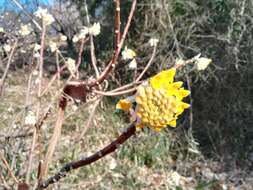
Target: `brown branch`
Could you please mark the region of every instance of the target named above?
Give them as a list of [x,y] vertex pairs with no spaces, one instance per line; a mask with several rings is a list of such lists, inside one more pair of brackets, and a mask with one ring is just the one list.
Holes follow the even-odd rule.
[[58,172],[53,176],[49,178],[45,181],[38,185],[39,186],[35,189],[38,190],[47,188],[50,184],[56,183],[58,181],[62,178],[66,176],[69,171],[91,164],[96,161],[113,152],[118,148],[119,148],[121,144],[122,144],[128,139],[135,134],[136,130],[135,125],[133,124],[131,124],[116,140],[112,142],[108,145],[99,151],[92,155],[86,158],[68,163],[61,168],[59,172]]
[[88,84],[89,87],[93,87],[96,86],[104,81],[108,76],[112,69],[116,66],[118,57],[119,57],[120,52],[124,42],[130,26],[134,13],[136,6],[136,4],[137,0],[133,0],[130,12],[128,18],[128,20],[123,33],[122,36],[120,43],[119,42],[117,50],[114,54],[111,60],[108,65],[98,79]]

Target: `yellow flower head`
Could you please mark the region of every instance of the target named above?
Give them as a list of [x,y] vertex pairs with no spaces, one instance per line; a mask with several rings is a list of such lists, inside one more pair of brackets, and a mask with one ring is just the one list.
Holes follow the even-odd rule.
[[[135,100],[137,104],[135,110],[136,118],[136,128],[142,128],[143,126],[147,126],[151,128],[156,131],[159,131],[167,126],[176,127],[176,121],[179,115],[183,113],[184,110],[190,106],[189,104],[182,102],[182,99],[190,94],[190,91],[186,90],[182,87],[183,82],[179,81],[180,82],[174,82],[174,78],[176,71],[175,69],[170,69],[161,72],[150,79],[148,83],[140,85],[135,96]],[[130,106],[129,109],[123,109],[127,111],[130,109]]]

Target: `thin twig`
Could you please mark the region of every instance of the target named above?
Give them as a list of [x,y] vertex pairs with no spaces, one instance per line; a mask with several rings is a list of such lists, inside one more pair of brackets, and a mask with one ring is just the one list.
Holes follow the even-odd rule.
[[135,125],[133,124],[131,124],[116,140],[112,142],[101,150],[90,156],[86,158],[80,159],[82,160],[75,161],[68,163],[61,168],[59,172],[58,172],[53,176],[49,178],[45,181],[38,185],[39,186],[35,189],[38,190],[44,189],[46,188],[51,184],[55,183],[61,179],[61,178],[66,177],[67,173],[71,171],[72,170],[77,169],[84,166],[91,164],[109,154],[113,152],[120,147],[121,143],[122,144],[128,139],[135,134],[136,130]]
[[18,40],[16,39],[11,51],[11,52],[8,59],[7,65],[6,67],[3,75],[0,82],[0,95],[4,95],[3,94],[4,83],[9,69],[10,65],[11,64],[15,49],[16,49],[18,42]]
[[26,11],[24,7],[16,0],[12,0],[25,14],[25,15],[29,17],[35,25],[39,30],[42,30],[41,26],[40,26],[36,20],[34,19],[33,18],[28,12],[29,11]]
[[137,90],[137,87],[135,87],[127,90],[116,92],[107,92],[99,91],[94,89],[93,92],[99,95],[108,96],[117,96],[122,95],[133,92]]
[[[94,71],[95,69],[96,78],[100,77],[99,76],[99,72],[97,66],[97,62],[95,54],[95,50],[93,38],[93,35],[89,33],[90,43],[90,47],[91,61]],[[89,15],[88,8],[86,0],[84,0],[84,6],[86,15],[86,19],[88,26],[89,28],[90,26],[90,20]]]
[[144,81],[139,81],[137,82],[133,82],[129,84],[122,86],[110,91],[107,91],[111,93],[112,92],[116,92],[121,91],[127,88],[134,86],[136,86],[142,83]]
[[60,70],[56,72],[51,79],[43,91],[42,90],[41,96],[42,96],[46,93],[47,93],[49,89],[52,85],[56,79],[58,75],[62,72],[64,72],[62,71],[68,67],[65,65],[63,66],[59,69]]
[[179,42],[177,38],[177,36],[175,32],[171,17],[169,10],[169,5],[168,7],[165,3],[165,1],[163,1],[163,5],[166,11],[167,19],[168,17],[169,24],[171,31],[172,34],[174,39],[174,43],[176,47],[176,50],[178,57],[182,57],[181,53],[182,54],[180,47]]
[[151,65],[154,59],[156,52],[157,48],[156,44],[153,49],[153,52],[151,57],[145,68],[144,68],[142,72],[138,77],[136,80],[137,83],[143,76],[148,69]]
[[41,92],[42,82],[43,74],[44,58],[44,50],[45,40],[46,30],[46,26],[44,23],[43,25],[41,37],[41,44],[39,61],[39,79],[38,94],[38,98],[42,97],[41,96]]
[[119,57],[121,49],[123,45],[127,34],[133,17],[136,6],[137,0],[133,0],[130,12],[128,18],[127,23],[125,27],[124,31],[122,35],[122,37],[117,50],[114,54],[111,61],[110,61],[108,65],[103,72],[99,77],[98,79],[94,81],[87,85],[90,87],[96,86],[97,85],[103,82],[107,77],[113,68],[116,66],[118,57]]
[[97,108],[99,104],[102,99],[103,98],[98,98],[100,99],[97,99],[93,105],[93,107],[90,113],[87,123],[84,128],[83,130],[82,128],[82,132],[81,134],[76,142],[79,142],[83,137],[88,129],[91,125],[93,119]]
[[[61,78],[60,71],[59,57],[58,51],[55,51],[56,64],[57,70],[57,79],[58,87],[60,84],[60,76]],[[44,90],[42,93],[43,95]]]
[[13,173],[7,161],[2,153],[0,151],[0,158],[4,164],[10,175],[12,177],[16,184],[20,183],[19,182],[18,180]]
[[0,188],[2,185],[5,189],[6,187],[6,190],[11,189],[4,178],[0,172],[0,178],[3,184],[0,184]]
[[[44,57],[44,49],[45,43],[46,29],[46,25],[43,19],[41,20],[43,21],[42,28],[41,41],[40,45],[41,45],[40,51],[39,64],[39,78],[38,91],[37,98],[38,96],[37,113],[37,119],[39,118],[41,106],[41,99],[42,85],[43,75]],[[40,128],[35,127],[34,132],[32,144],[31,154],[33,151],[36,145],[36,140],[39,142],[37,142],[39,149],[39,158],[41,161],[42,154],[42,150]],[[39,183],[41,179],[39,175],[38,176],[38,183]],[[41,171],[41,169],[42,168],[38,168],[38,171]],[[29,160],[29,164],[31,162],[32,164],[32,160],[31,160]],[[34,157],[32,156],[30,156],[31,159]],[[40,163],[39,166],[40,167]],[[29,173],[29,170],[28,171]],[[29,177],[28,178],[29,180]]]
[[37,137],[37,130],[34,126],[33,133],[32,142],[31,147],[29,152],[29,156],[28,163],[26,171],[26,183],[29,184],[31,169],[31,167],[33,160],[34,151],[36,143]]
[[77,78],[79,78],[79,68],[81,64],[82,58],[82,56],[84,45],[89,39],[90,38],[85,38],[84,40],[84,37],[81,41],[81,44],[79,49],[78,60],[77,58],[76,66]]

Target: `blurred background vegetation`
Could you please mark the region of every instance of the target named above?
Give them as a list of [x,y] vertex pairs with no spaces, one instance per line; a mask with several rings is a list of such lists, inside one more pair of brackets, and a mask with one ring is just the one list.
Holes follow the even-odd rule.
[[[151,54],[151,50],[146,44],[151,37],[159,38],[158,51],[154,63],[146,74],[145,78],[163,69],[170,68],[178,58],[189,59],[200,53],[205,57],[211,58],[214,62],[204,71],[197,71],[188,66],[179,72],[177,77],[185,81],[187,88],[191,88],[191,97],[187,101],[192,103],[192,107],[180,121],[178,128],[174,130],[168,129],[160,137],[154,136],[142,139],[137,147],[130,143],[119,152],[120,159],[126,155],[132,156],[132,160],[140,160],[141,164],[149,166],[158,162],[154,162],[158,154],[161,159],[169,153],[174,160],[179,157],[186,158],[193,158],[198,157],[222,161],[228,170],[232,168],[244,168],[251,170],[253,159],[253,1],[249,0],[138,0],[136,13],[125,44],[136,51],[139,72],[145,66]],[[73,57],[77,55],[77,50],[71,40],[82,24],[87,26],[85,8],[82,0],[57,0],[53,2],[37,2],[37,6],[43,3],[51,9],[54,16],[57,20],[52,29],[51,33],[60,32],[68,37],[68,43],[63,54]],[[114,6],[113,1],[93,0],[87,0],[88,7],[91,23],[99,21],[102,27],[101,34],[95,39],[96,53],[99,68],[104,68],[108,62],[101,60],[109,60],[113,49],[113,30]],[[120,62],[111,79],[110,88],[126,83],[132,79],[134,73],[127,68],[126,63]],[[131,0],[124,0],[121,4],[122,29],[127,20],[131,4]],[[89,64],[89,46],[85,50],[82,66],[82,71],[87,74],[93,72]],[[26,22],[30,20],[23,15],[21,10],[15,9],[15,11],[7,9],[2,14],[10,13],[16,16],[12,19],[23,18]],[[161,148],[150,151],[153,139]],[[105,99],[106,105],[114,105],[116,101],[111,99]],[[22,60],[18,67],[23,69],[27,64],[27,60]],[[139,152],[137,159],[131,152]],[[151,139],[148,145],[144,145],[147,138]],[[2,17],[0,23],[7,24]],[[30,5],[24,3],[24,8]],[[201,156],[195,153],[201,151]],[[51,64],[50,59],[47,64]],[[117,113],[113,116],[118,117]]]

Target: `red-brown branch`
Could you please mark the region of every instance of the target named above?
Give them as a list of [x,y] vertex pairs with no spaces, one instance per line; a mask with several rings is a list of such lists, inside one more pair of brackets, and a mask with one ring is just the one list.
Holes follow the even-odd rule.
[[115,0],[115,20],[114,35],[115,37],[114,42],[114,46],[115,52],[117,51],[118,47],[118,45],[120,42],[121,35],[120,30],[121,21],[120,18],[120,0]]

